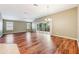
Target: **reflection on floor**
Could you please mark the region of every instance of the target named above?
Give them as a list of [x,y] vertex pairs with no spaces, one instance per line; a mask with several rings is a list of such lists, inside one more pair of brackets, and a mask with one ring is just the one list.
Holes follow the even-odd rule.
[[15,44],[17,44],[20,52],[22,54],[57,54],[55,53],[60,54],[77,54],[78,53],[78,49],[77,42],[76,40],[72,40],[59,37],[53,36],[51,37],[50,35],[46,34],[32,33],[17,33],[15,34],[11,34],[5,35],[4,34],[3,39],[0,40],[0,43],[5,43],[12,44],[10,43]]

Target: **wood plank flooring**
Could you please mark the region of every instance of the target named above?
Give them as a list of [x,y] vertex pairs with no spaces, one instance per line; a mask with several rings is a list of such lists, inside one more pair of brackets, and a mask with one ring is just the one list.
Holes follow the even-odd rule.
[[5,35],[1,38],[0,39],[0,43],[12,44],[13,43],[17,44],[18,47],[21,54],[78,54],[78,45],[76,40],[67,39],[55,36],[53,36],[51,37],[50,35],[46,34],[32,33],[28,33],[30,32],[26,33],[21,33],[9,34]]
[[55,45],[57,48],[55,53],[70,54],[78,54],[78,45],[76,40],[68,39],[60,37],[54,36],[53,37],[53,41]]

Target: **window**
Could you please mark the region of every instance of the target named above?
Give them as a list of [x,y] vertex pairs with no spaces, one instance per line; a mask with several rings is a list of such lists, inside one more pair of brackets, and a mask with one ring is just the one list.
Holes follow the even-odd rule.
[[6,30],[13,30],[13,22],[6,22]]
[[30,30],[32,25],[31,23],[27,23],[27,29]]

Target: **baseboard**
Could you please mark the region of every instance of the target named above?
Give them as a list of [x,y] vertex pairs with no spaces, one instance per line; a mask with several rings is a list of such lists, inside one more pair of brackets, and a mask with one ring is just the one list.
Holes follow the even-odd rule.
[[36,31],[37,33],[48,34],[50,35],[50,32],[46,31]]
[[15,32],[7,33],[3,33],[3,35],[6,34],[11,34],[22,33],[27,32],[25,31],[23,32]]
[[69,37],[65,36],[55,35],[51,35],[52,37],[55,36],[68,39],[77,40],[76,38]]

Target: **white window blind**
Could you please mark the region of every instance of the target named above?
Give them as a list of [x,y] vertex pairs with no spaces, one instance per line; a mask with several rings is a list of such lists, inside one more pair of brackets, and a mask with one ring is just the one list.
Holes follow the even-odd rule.
[[13,22],[6,22],[6,30],[13,30]]

